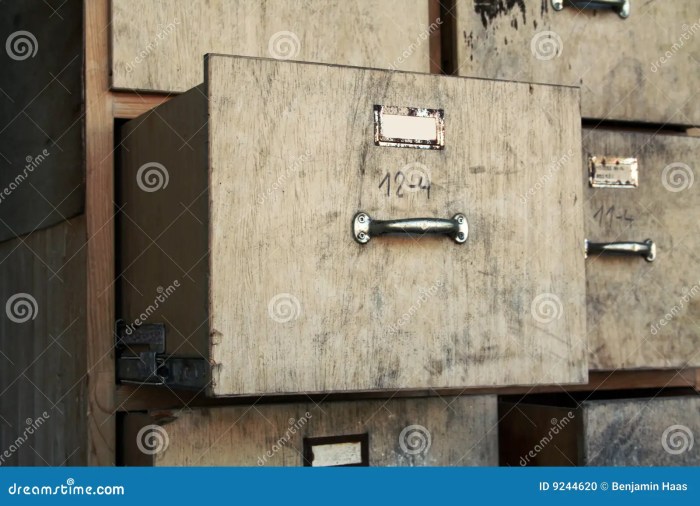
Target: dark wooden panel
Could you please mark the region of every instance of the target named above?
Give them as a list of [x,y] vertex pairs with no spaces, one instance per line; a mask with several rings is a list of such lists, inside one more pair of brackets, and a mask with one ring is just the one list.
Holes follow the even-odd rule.
[[0,241],[54,225],[83,211],[84,203],[82,67],[83,62],[82,39],[82,2],[78,0],[40,2],[33,0],[16,0],[3,3],[0,19],[0,35],[3,45],[0,55],[0,177]]

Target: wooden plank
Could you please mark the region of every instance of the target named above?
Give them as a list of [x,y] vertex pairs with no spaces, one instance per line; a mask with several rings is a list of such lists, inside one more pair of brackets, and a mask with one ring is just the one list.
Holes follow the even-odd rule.
[[443,73],[442,66],[442,34],[441,29],[443,22],[441,17],[440,0],[428,0],[429,8],[429,23],[434,24],[437,28],[434,30],[430,31],[429,39],[430,65],[430,73],[439,74]]
[[24,235],[36,230],[52,226],[84,212],[84,167],[82,135],[83,120],[82,99],[82,2],[73,0],[54,5],[26,0],[3,4],[3,14],[0,18],[0,32],[3,36],[4,50],[0,54],[0,115],[3,119],[0,129],[0,205],[2,212],[0,223],[0,241]]
[[585,163],[589,154],[601,157],[608,156],[637,157],[639,165],[639,187],[635,189],[590,188],[587,171],[583,175],[586,192],[586,235],[592,242],[641,241],[650,238],[656,243],[657,257],[654,262],[646,262],[640,257],[591,256],[586,262],[588,324],[591,369],[670,368],[694,367],[700,365],[700,339],[697,328],[700,317],[700,278],[697,267],[700,257],[696,236],[690,232],[697,224],[697,217],[700,213],[700,187],[692,182],[698,169],[697,161],[700,139],[681,135],[658,135],[598,130],[585,130],[583,145]]
[[700,47],[695,38],[700,26],[700,3],[695,0],[679,0],[671,2],[631,2],[632,14],[625,20],[612,11],[581,10],[568,6],[559,12],[552,10],[550,0],[524,2],[488,0],[484,1],[457,0],[457,58],[455,63],[458,75],[557,84],[582,85],[582,115],[588,118],[696,126],[700,123],[700,109],[696,106],[699,92],[690,76],[700,58]]
[[81,466],[87,464],[86,371],[85,337],[86,321],[85,287],[86,283],[85,252],[86,230],[84,216],[79,216],[64,223],[0,244],[0,301],[2,308],[0,328],[0,446],[4,452],[0,457],[0,465],[45,466]]
[[114,183],[114,129],[112,112],[113,107],[109,90],[109,39],[110,25],[109,0],[84,0],[85,24],[85,126],[87,257],[87,302],[88,446],[88,464],[93,465],[114,465],[116,429],[114,415],[114,354],[113,327],[115,319],[113,282],[114,278]]
[[123,445],[132,447],[128,455],[139,457],[138,445],[147,452],[153,452],[152,463],[156,466],[302,466],[305,438],[357,435],[367,434],[370,466],[448,466],[495,465],[497,460],[496,398],[492,396],[472,397],[380,400],[266,405],[208,408],[178,412],[152,412],[149,420],[143,420],[143,415],[136,414],[141,428],[153,423],[154,432],[136,430],[137,424],[132,424]]
[[189,0],[113,0],[112,5],[112,40],[113,88],[171,92],[182,92],[202,82],[203,56],[208,53],[216,53],[277,58],[425,72],[430,72],[429,34],[437,28],[430,29],[428,0],[357,0],[350,2],[339,0],[305,0],[302,5],[284,0],[213,0],[195,5]]
[[171,95],[151,94],[143,94],[123,92],[112,92],[110,94],[113,105],[113,114],[114,118],[125,119],[133,119],[168,101],[172,97]]

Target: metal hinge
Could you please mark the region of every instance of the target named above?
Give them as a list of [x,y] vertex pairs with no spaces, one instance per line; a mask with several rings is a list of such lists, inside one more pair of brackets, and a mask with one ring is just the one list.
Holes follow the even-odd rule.
[[126,326],[120,319],[116,325],[115,331],[116,341],[116,370],[117,380],[121,383],[163,386],[179,389],[204,389],[210,382],[210,366],[207,360],[200,358],[188,358],[168,356],[165,352],[166,334],[165,325],[160,323],[146,324],[136,327]]

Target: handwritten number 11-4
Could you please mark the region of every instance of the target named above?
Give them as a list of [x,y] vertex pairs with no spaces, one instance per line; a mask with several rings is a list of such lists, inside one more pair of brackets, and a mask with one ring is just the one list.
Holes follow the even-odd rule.
[[407,177],[400,171],[395,173],[393,179],[391,172],[387,172],[380,182],[378,188],[380,189],[385,188],[386,196],[389,197],[392,195],[392,179],[395,187],[395,195],[400,198],[404,197],[406,191],[427,191],[427,198],[430,199],[430,192],[431,184],[427,177],[421,174],[413,174],[407,182]]

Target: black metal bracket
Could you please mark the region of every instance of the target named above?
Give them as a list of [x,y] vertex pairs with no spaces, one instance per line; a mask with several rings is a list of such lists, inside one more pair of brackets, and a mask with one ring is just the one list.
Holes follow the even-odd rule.
[[175,389],[193,389],[200,390],[206,387],[210,381],[210,366],[207,360],[200,358],[188,358],[168,356],[165,352],[166,334],[165,325],[161,323],[145,324],[135,327],[125,325],[123,321],[118,320],[115,327],[116,346],[116,372],[117,380],[121,383],[158,386],[165,386]]

